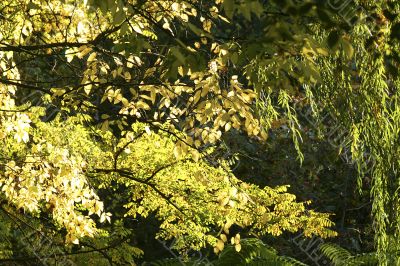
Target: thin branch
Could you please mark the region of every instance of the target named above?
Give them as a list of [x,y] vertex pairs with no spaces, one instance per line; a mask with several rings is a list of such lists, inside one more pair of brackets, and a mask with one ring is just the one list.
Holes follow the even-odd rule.
[[151,188],[165,200],[181,213],[182,215],[187,216],[175,203],[171,201],[170,197],[169,197],[158,189],[154,184],[140,178],[135,177],[132,172],[120,169],[102,169],[98,168],[100,169],[94,169],[95,173],[106,173],[104,174],[116,173],[123,177],[125,177],[136,182],[147,185]]
[[11,45],[0,41],[0,51],[14,51],[19,52],[40,50],[52,48],[56,48],[77,47],[81,47],[85,45],[96,45],[111,34],[121,29],[122,25],[130,19],[133,15],[129,18],[126,18],[122,23],[99,34],[92,40],[88,42],[70,42],[64,41],[66,42],[49,43],[34,45]]
[[117,166],[118,158],[120,155],[125,149],[125,148],[134,142],[143,135],[145,131],[140,132],[138,135],[137,135],[130,141],[128,142],[122,147],[118,150],[116,152],[114,156],[114,169],[117,169]]
[[145,179],[145,182],[148,182],[153,178],[161,171],[176,164],[180,162],[184,162],[190,160],[188,159],[183,159],[185,160],[175,161],[169,164],[163,166],[154,171],[149,177]]
[[97,252],[101,253],[103,251],[115,248],[116,246],[120,244],[121,243],[117,243],[103,248],[94,249],[90,250],[86,250],[73,252],[67,253],[62,253],[54,254],[46,256],[36,257],[30,257],[14,258],[0,259],[0,263],[6,262],[23,261],[34,261],[51,258],[58,257],[63,257],[75,255],[84,254],[90,253]]
[[47,94],[51,94],[51,92],[50,91],[33,85],[25,84],[17,82],[15,82],[5,79],[0,78],[0,83],[8,85],[12,85],[24,88],[31,90],[34,90],[41,91]]
[[15,46],[0,42],[0,45],[4,46],[0,47],[0,51],[13,51],[17,52],[32,51],[47,49],[52,48],[57,48],[76,47],[80,47],[82,46],[91,44],[91,42],[81,42],[83,43],[75,42],[64,42],[54,43],[35,45],[17,45]]

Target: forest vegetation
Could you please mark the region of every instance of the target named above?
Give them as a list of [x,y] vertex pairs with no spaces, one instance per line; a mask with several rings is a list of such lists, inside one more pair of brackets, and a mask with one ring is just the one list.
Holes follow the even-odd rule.
[[1,0],[0,8],[0,265],[400,265],[400,72],[400,2],[395,0],[153,0]]

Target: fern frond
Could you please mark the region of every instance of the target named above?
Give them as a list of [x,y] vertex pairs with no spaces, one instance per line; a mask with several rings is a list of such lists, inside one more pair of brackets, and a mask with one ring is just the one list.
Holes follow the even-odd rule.
[[358,254],[353,256],[347,260],[348,264],[346,265],[359,266],[357,265],[362,265],[371,266],[378,265],[378,259],[376,255],[376,252],[372,252],[370,253],[366,253]]
[[263,266],[308,266],[292,258],[284,256],[279,256],[275,249],[265,244],[261,240],[254,238],[250,238],[248,239],[243,239],[240,243],[242,248],[240,252],[237,252],[232,245],[227,246],[220,255],[218,260],[214,264],[220,266],[224,265],[228,266],[233,265],[240,265]]
[[351,258],[352,254],[347,250],[335,244],[329,243],[325,243],[320,246],[320,248],[321,252],[328,258],[332,261],[334,265],[340,266],[342,265],[346,265],[347,260]]
[[280,256],[276,259],[283,263],[286,263],[282,265],[302,266],[307,266],[307,264],[305,264],[291,257],[285,256]]
[[175,258],[159,260],[148,263],[145,265],[160,266],[180,266],[184,265],[195,266],[208,266],[212,265],[221,266],[233,266],[231,265],[240,266],[240,265],[247,266],[307,266],[307,265],[293,258],[285,256],[279,256],[275,249],[265,244],[261,240],[254,238],[249,238],[240,240],[241,250],[237,252],[234,246],[230,244],[226,246],[219,256],[217,260],[211,262],[207,261],[195,260],[183,261],[178,258]]
[[182,259],[178,258],[165,258],[167,259],[162,259],[151,262],[149,262],[143,265],[156,266],[197,266],[201,266],[206,265],[206,263],[202,263],[197,260],[195,260],[183,261]]
[[335,244],[329,243],[325,243],[321,245],[320,249],[324,255],[332,261],[335,266],[348,265],[352,266],[367,265],[378,265],[378,258],[375,252],[368,253],[364,253],[353,255],[345,249]]

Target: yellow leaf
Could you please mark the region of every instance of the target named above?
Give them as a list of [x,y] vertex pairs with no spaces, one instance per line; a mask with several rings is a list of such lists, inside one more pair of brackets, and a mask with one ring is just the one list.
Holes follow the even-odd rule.
[[92,51],[92,48],[91,47],[83,46],[79,48],[79,52],[80,51],[77,55],[77,57],[81,59],[82,58],[87,54]]
[[209,19],[203,21],[203,29],[208,32],[211,32],[211,28],[212,24],[211,25],[211,20],[207,20]]
[[188,22],[189,20],[188,15],[183,13],[184,14],[181,14],[180,18],[181,16],[181,18],[184,22]]
[[176,2],[174,2],[171,6],[172,10],[175,11],[180,11],[180,4]]
[[175,157],[175,158],[179,159],[180,156],[182,152],[181,149],[180,145],[176,144],[174,148],[173,153]]
[[96,58],[97,54],[98,53],[94,52],[92,53],[91,53],[87,60],[87,62],[91,62],[92,61]]
[[195,93],[193,101],[195,105],[200,99],[201,93],[201,90],[199,90]]
[[194,150],[191,152],[193,160],[196,162],[198,162],[200,158],[200,153],[195,150]]
[[84,86],[84,90],[87,95],[89,95],[91,91],[92,87],[92,84],[91,84]]
[[182,76],[184,76],[183,68],[184,67],[180,66],[178,68],[178,73]]
[[237,244],[236,246],[235,244],[235,250],[238,252],[240,252],[241,248],[241,244]]
[[235,93],[234,91],[230,91],[227,95],[228,98],[232,97],[236,94]]
[[199,148],[201,145],[201,141],[199,140],[195,140],[195,142],[194,143],[196,148]]
[[220,251],[222,251],[224,248],[224,242],[222,240],[218,240],[216,246],[215,247]]
[[130,80],[131,78],[131,74],[129,72],[125,72],[124,74],[124,78],[127,80]]
[[168,30],[172,32],[172,30],[171,30],[169,22],[165,22],[162,26],[163,28]]
[[230,198],[228,197],[223,198],[220,202],[220,206],[224,206],[228,204],[230,200]]
[[231,123],[229,122],[225,124],[225,131],[229,131],[231,128]]
[[227,242],[227,238],[225,234],[221,234],[220,237],[223,242]]
[[234,240],[235,244],[239,244],[240,242],[240,236],[241,235],[237,234],[236,233],[235,238]]
[[146,125],[145,129],[146,133],[150,136],[151,135],[151,131],[148,125],[147,127]]

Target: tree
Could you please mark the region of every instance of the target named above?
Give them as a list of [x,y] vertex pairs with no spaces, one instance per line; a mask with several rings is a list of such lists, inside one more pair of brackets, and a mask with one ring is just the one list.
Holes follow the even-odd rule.
[[[225,131],[236,131],[245,133],[256,141],[266,141],[268,125],[279,115],[268,103],[273,100],[261,86],[273,88],[298,82],[315,84],[320,80],[314,56],[328,56],[328,52],[308,31],[308,23],[318,16],[323,17],[325,8],[316,4],[264,3],[256,1],[193,2],[185,1],[24,1],[11,0],[0,3],[1,15],[1,109],[2,172],[1,177],[3,211],[17,223],[8,227],[5,236],[11,231],[24,232],[19,226],[26,223],[24,216],[31,215],[38,232],[49,217],[54,225],[51,231],[63,230],[67,244],[82,244],[87,247],[77,252],[75,246],[66,246],[71,253],[99,252],[108,261],[129,261],[122,254],[127,251],[134,255],[141,253],[125,241],[132,239],[132,232],[126,229],[126,216],[142,219],[152,214],[159,222],[158,238],[176,240],[175,248],[184,253],[187,249],[200,249],[208,245],[217,253],[223,250],[231,229],[237,226],[249,234],[261,235],[266,234],[279,235],[284,231],[304,230],[305,235],[317,234],[324,237],[336,235],[329,228],[332,224],[327,215],[309,210],[282,186],[261,188],[241,181],[232,174],[224,157],[214,158],[216,147]],[[292,96],[290,91],[278,90],[278,104],[288,119],[300,157],[298,121],[289,103]],[[273,65],[278,74],[271,80],[265,75]],[[120,253],[112,255],[103,251],[117,245]],[[289,27],[293,25],[293,19],[300,24],[290,32]],[[16,253],[12,243],[6,254]],[[302,13],[309,13],[312,18],[303,18]],[[241,249],[240,241],[235,244],[236,251]],[[25,250],[23,256],[33,251]],[[257,23],[260,28],[252,28]]]
[[[89,212],[96,213],[103,222],[111,217],[104,209],[102,201],[129,206],[131,216],[154,214],[161,222],[160,238],[178,237],[178,249],[202,248],[207,242],[221,252],[226,237],[221,232],[235,223],[251,231],[279,234],[282,229],[314,231],[324,236],[334,234],[324,228],[330,224],[325,214],[308,211],[282,188],[261,188],[242,182],[230,172],[227,158],[218,155],[222,142],[232,133],[258,143],[273,141],[276,145],[284,131],[289,131],[299,163],[306,162],[303,151],[321,141],[335,142],[336,158],[345,155],[355,163],[359,177],[349,184],[359,183],[353,188],[370,195],[378,263],[387,264],[388,237],[393,235],[395,244],[399,241],[398,158],[399,113],[398,100],[398,73],[399,5],[393,1],[252,1],[248,0],[184,1],[74,1],[9,0],[1,3],[0,66],[2,70],[1,84],[3,163],[2,186],[5,204],[20,207],[41,218],[47,211],[58,226],[67,229],[67,240],[77,243],[84,236],[90,236],[103,227],[107,231],[107,225],[96,224]],[[58,138],[53,133],[69,127],[74,139]],[[94,193],[105,186],[117,189],[119,197],[112,199],[112,192]],[[205,187],[197,173],[202,168],[211,188]],[[263,224],[271,211],[276,217],[273,224]],[[124,212],[115,206],[112,215],[122,219]],[[250,211],[247,204],[264,213],[263,217],[256,211]],[[243,204],[243,192],[252,199]],[[298,210],[291,219],[288,210]],[[136,146],[141,148],[138,152],[128,153]],[[222,218],[227,209],[232,217]],[[311,110],[311,116],[304,117],[305,110]],[[253,198],[261,198],[266,202],[258,202]],[[308,130],[310,123],[317,126]]]

